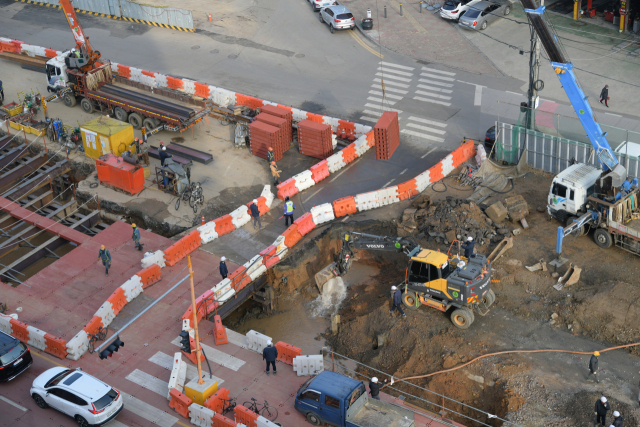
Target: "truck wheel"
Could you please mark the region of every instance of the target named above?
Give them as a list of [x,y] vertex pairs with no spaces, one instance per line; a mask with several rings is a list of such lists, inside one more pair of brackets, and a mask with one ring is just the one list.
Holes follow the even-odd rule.
[[473,318],[469,311],[466,307],[462,307],[464,308],[459,308],[455,310],[451,313],[451,320],[453,324],[457,327],[461,329],[468,329],[473,322]]
[[413,292],[408,292],[404,294],[403,293],[402,299],[403,305],[412,310],[417,310],[418,308],[418,300],[417,295]]
[[152,118],[145,118],[142,123],[143,126],[149,131],[153,130],[156,126],[157,127],[154,119]]
[[128,113],[123,109],[119,107],[116,107],[114,113],[116,119],[120,121],[127,122],[128,120]]
[[[585,228],[586,227],[582,226],[574,233],[571,234],[577,237],[583,236],[585,233]],[[575,219],[578,217],[574,216],[568,216],[565,223],[565,227],[566,227],[572,224]]]
[[132,125],[133,128],[137,130],[141,128],[142,126],[143,121],[141,116],[137,113],[131,113],[128,118],[128,122]]
[[483,301],[487,308],[491,306],[495,301],[495,295],[494,291],[490,289],[485,296],[484,295]]
[[596,244],[602,248],[610,248],[613,242],[611,234],[607,231],[603,229],[600,228],[595,231],[594,236],[594,240]]
[[67,92],[63,95],[63,100],[64,104],[68,107],[72,107],[76,106],[77,102],[76,98],[75,97],[71,91]]
[[91,114],[94,112],[94,108],[92,102],[86,98],[83,98],[81,101],[81,107],[86,113]]
[[317,426],[321,425],[321,421],[322,422],[319,417],[315,414],[310,412],[311,413],[307,413],[306,418],[307,416],[307,421],[311,424],[315,426]]

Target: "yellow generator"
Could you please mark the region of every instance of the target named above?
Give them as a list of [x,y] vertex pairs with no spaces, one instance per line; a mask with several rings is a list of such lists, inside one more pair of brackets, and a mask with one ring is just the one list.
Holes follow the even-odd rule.
[[99,117],[87,122],[80,128],[81,132],[82,140],[86,156],[95,159],[105,154],[112,153],[117,156],[121,156],[123,152],[131,149],[130,145],[134,139],[134,134],[132,125],[109,117]]

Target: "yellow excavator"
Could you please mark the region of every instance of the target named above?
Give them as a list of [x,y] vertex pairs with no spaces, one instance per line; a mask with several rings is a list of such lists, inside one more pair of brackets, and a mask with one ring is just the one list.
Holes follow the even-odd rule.
[[[342,276],[348,272],[354,257],[354,250],[361,249],[380,251],[404,252],[409,258],[404,281],[398,287],[403,291],[402,302],[407,308],[414,310],[423,305],[435,308],[445,313],[450,311],[452,324],[461,329],[467,329],[475,320],[474,311],[483,316],[487,314],[491,305],[495,302],[495,293],[490,289],[491,279],[491,264],[484,255],[474,254],[467,258],[460,255],[460,242],[453,242],[448,254],[437,251],[422,248],[413,237],[387,237],[351,232],[344,235],[340,252],[336,257],[336,261],[323,269],[314,276],[320,292],[326,282],[335,277]],[[457,243],[457,253],[451,253]]]

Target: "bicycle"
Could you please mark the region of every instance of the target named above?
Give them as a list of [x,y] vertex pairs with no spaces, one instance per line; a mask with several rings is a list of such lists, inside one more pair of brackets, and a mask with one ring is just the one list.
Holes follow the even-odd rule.
[[273,422],[277,419],[278,413],[277,408],[269,406],[267,401],[265,399],[263,407],[259,410],[257,401],[255,398],[251,398],[251,402],[246,402],[242,405],[259,415],[260,415],[269,420]]
[[197,204],[204,205],[204,199],[203,190],[199,182],[192,185],[191,194],[189,200],[189,206],[193,209],[194,213],[197,213]]
[[[233,412],[236,406],[237,406],[235,398],[231,398],[227,400],[225,399],[221,399],[223,402],[223,408],[221,412],[223,416],[230,412]],[[229,403],[228,404],[228,405],[225,404]]]
[[185,186],[185,187],[182,192],[178,195],[178,197],[176,201],[175,208],[176,212],[179,209],[181,201],[182,200],[186,202],[190,200],[192,192],[192,190],[190,186]]
[[103,341],[105,340],[107,336],[108,328],[99,327],[96,332],[95,334],[89,335],[90,339],[88,349],[89,353],[93,354],[95,347],[95,343],[98,341]]

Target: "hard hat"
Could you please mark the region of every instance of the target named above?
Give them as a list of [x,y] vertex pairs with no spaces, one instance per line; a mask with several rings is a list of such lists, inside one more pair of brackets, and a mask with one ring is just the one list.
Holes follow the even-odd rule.
[[222,256],[221,259],[221,261],[226,261],[226,257],[224,256]]
[[162,148],[163,151],[166,151],[166,146],[163,145]]
[[398,289],[397,288],[396,286],[392,286],[391,289],[392,290],[394,291]]
[[275,165],[276,164],[274,160],[273,162],[272,160],[271,165]]
[[592,354],[595,356],[599,356],[600,355],[599,351],[596,351]]
[[160,142],[160,145],[163,146],[164,146],[164,144],[161,140]]
[[267,341],[267,346],[272,346],[272,341]]
[[621,414],[617,411],[614,411],[613,414],[614,417],[619,417],[620,415]]
[[473,241],[473,237],[469,236],[467,239],[467,241]]
[[256,199],[254,199],[253,202],[255,204],[257,204],[258,203]]
[[372,377],[371,381],[374,383],[377,383],[378,382],[378,378],[376,377]]
[[606,397],[602,396],[600,400],[601,400],[602,403],[606,403],[607,401]]
[[140,139],[137,137],[135,137],[134,141],[138,141]]
[[269,150],[273,150],[273,148],[272,147],[268,147]]
[[285,201],[288,201],[289,199],[289,198],[287,195],[285,198]]
[[105,249],[105,246],[103,245],[102,244],[100,248],[102,249],[100,250],[103,250]]
[[132,223],[132,227],[136,227],[136,224],[134,223]]

